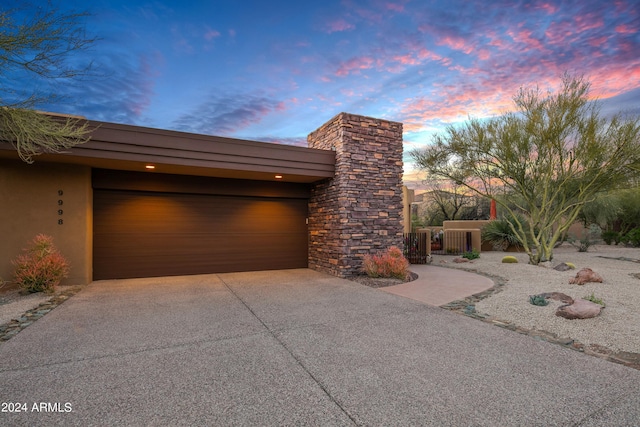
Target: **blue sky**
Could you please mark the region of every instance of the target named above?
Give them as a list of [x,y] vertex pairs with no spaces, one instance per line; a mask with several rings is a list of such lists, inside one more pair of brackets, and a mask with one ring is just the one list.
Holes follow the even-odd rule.
[[[82,115],[89,119],[280,143],[306,145],[306,135],[342,111],[398,121],[404,124],[405,153],[429,143],[432,135],[447,125],[475,117],[493,116],[512,108],[512,97],[522,85],[538,84],[541,88],[556,88],[564,71],[584,74],[592,83],[592,96],[602,99],[605,112],[619,109],[640,115],[640,7],[636,0],[520,1],[411,1],[407,0],[241,1],[95,1],[51,0],[65,10],[89,11],[85,22],[88,35],[100,38],[91,49],[73,60],[93,60],[97,75],[74,83],[56,83],[55,90],[66,96],[65,102],[40,107],[45,110]],[[418,180],[407,156],[405,170],[405,181]]]

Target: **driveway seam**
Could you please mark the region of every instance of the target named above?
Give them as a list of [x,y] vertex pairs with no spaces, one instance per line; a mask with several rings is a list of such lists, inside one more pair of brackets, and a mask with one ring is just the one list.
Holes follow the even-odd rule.
[[245,334],[241,334],[213,339],[204,339],[177,344],[173,344],[162,346],[153,347],[104,355],[87,357],[86,358],[54,362],[7,369],[0,369],[0,373],[9,372],[15,372],[26,371],[39,368],[53,366],[61,366],[75,363],[114,358],[118,358],[127,356],[140,354],[152,351],[161,351],[186,347],[192,345],[198,345],[211,343],[248,337],[261,335],[264,332],[255,332],[257,333]]
[[231,287],[223,278],[218,275],[219,279],[232,295],[238,299],[246,308],[263,326],[268,332],[296,362],[303,370],[318,386],[329,399],[352,421],[354,425],[363,425],[356,420],[356,419],[341,403],[337,401],[329,391],[322,383],[305,365],[288,347],[284,341],[278,337],[278,336],[254,311]]

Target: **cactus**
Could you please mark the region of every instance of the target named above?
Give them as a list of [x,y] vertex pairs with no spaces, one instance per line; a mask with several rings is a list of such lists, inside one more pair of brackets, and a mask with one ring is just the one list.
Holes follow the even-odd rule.
[[502,258],[502,263],[518,263],[518,261],[516,257],[512,256],[506,256]]

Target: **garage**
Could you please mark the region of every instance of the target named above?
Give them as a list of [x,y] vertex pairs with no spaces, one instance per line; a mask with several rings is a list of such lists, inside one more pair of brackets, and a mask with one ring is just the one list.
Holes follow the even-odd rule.
[[306,268],[308,264],[307,210],[309,193],[308,184],[258,181],[119,171],[95,169],[93,173],[93,280],[279,269]]

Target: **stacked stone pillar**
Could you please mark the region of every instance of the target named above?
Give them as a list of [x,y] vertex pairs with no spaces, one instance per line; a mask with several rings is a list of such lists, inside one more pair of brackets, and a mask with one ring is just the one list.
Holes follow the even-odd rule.
[[351,114],[341,113],[308,136],[309,148],[330,149],[336,151],[336,169],[334,177],[314,185],[309,204],[309,267],[341,277],[347,277],[362,273],[362,261],[365,255],[378,253],[392,246],[402,247],[403,225],[402,176],[402,124],[394,122]]

